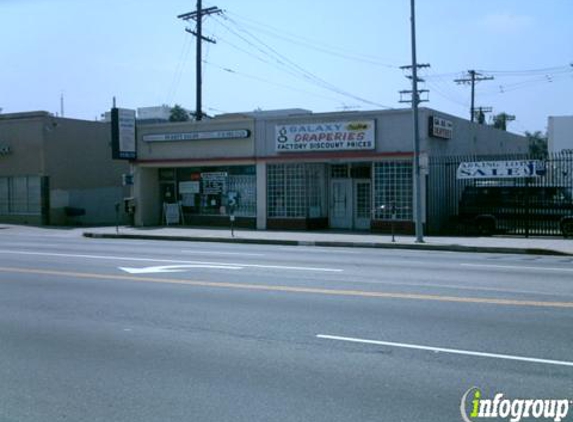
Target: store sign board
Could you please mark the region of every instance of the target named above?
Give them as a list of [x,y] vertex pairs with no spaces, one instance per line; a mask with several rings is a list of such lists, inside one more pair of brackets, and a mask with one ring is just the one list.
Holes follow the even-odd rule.
[[451,139],[453,136],[453,123],[452,121],[435,116],[430,116],[429,121],[429,133],[431,137],[439,138],[444,139]]
[[201,173],[202,187],[203,194],[209,194],[214,195],[224,193],[226,189],[226,184],[228,175],[227,172],[205,172]]
[[179,193],[182,194],[195,194],[200,193],[200,182],[196,181],[188,181],[184,182],[179,182]]
[[136,158],[136,114],[135,110],[115,108],[111,109],[112,124],[112,159],[126,159],[131,160]]
[[545,162],[537,160],[513,160],[511,161],[492,161],[470,162],[463,162],[459,165],[456,173],[458,179],[472,179],[495,178],[516,178],[539,177],[544,176],[546,172]]
[[206,131],[199,131],[176,133],[152,134],[143,135],[143,141],[148,142],[174,142],[183,141],[206,140],[238,139],[244,139],[250,137],[250,131],[245,129],[241,129],[237,130]]
[[165,222],[167,225],[174,224],[179,224],[181,217],[181,212],[180,207],[181,205],[177,203],[169,204],[171,203],[164,203],[164,212]]
[[375,120],[360,120],[358,121],[346,121],[304,124],[279,125],[275,126],[275,148],[277,152],[318,152],[341,151],[371,150],[375,149]]

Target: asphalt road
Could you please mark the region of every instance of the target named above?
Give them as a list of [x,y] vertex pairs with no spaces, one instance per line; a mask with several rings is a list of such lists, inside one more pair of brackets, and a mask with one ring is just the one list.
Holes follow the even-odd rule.
[[467,390],[476,385],[489,398],[499,391],[509,398],[573,398],[573,258],[381,250],[85,239],[68,236],[16,236],[0,231],[0,421],[390,421],[461,421],[460,400]]

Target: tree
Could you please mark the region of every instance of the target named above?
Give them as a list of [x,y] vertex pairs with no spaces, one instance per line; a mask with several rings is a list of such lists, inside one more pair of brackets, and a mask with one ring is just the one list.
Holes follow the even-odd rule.
[[534,156],[541,157],[546,157],[548,154],[548,141],[547,136],[540,131],[530,132],[526,131],[525,135],[528,140],[529,154]]
[[169,121],[172,122],[184,122],[189,120],[190,119],[189,114],[184,108],[177,104],[170,110],[170,114]]
[[505,131],[507,130],[507,123],[510,121],[515,120],[515,116],[503,112],[493,116],[493,126],[498,129]]

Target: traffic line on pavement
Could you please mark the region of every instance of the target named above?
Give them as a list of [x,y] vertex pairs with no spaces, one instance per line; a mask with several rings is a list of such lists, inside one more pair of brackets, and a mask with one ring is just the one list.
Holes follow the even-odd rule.
[[254,253],[234,252],[212,251],[205,251],[191,250],[187,249],[185,250],[181,250],[182,253],[193,254],[193,255],[197,254],[210,255],[227,255],[246,256],[261,257],[266,255],[262,253]]
[[437,352],[470,356],[500,359],[543,364],[564,366],[573,367],[573,362],[569,361],[554,360],[503,354],[473,351],[458,349],[445,348],[411,344],[372,340],[356,338],[317,334],[316,338],[348,342],[375,345],[418,350]]
[[113,260],[143,262],[152,262],[176,264],[201,265],[207,265],[245,267],[265,269],[275,269],[284,270],[305,271],[328,272],[343,272],[342,269],[331,268],[309,267],[274,265],[251,264],[243,263],[236,263],[201,261],[175,260],[148,258],[143,258],[100,255],[72,254],[68,254],[41,252],[15,251],[5,250],[0,250],[0,254],[6,254],[34,256],[44,256],[70,258],[102,260]]
[[573,268],[546,267],[521,266],[513,265],[508,265],[486,264],[478,264],[462,263],[459,265],[466,267],[484,268],[507,269],[524,270],[531,271],[529,270],[536,271],[548,271],[569,272],[573,272]]
[[58,276],[116,281],[120,280],[141,282],[156,283],[178,284],[203,287],[235,289],[274,292],[279,292],[323,295],[388,299],[395,299],[444,302],[474,304],[481,304],[507,306],[539,307],[550,308],[566,308],[573,309],[573,302],[534,301],[526,300],[518,300],[495,298],[468,297],[402,293],[374,291],[345,290],[279,285],[221,282],[178,279],[105,274],[72,272],[43,269],[35,269],[11,267],[0,267],[0,272]]
[[189,269],[203,268],[206,269],[218,269],[239,270],[243,268],[238,266],[216,265],[200,265],[195,264],[191,265],[178,265],[160,266],[156,266],[140,268],[122,267],[117,267],[121,270],[131,274],[161,273],[183,272]]

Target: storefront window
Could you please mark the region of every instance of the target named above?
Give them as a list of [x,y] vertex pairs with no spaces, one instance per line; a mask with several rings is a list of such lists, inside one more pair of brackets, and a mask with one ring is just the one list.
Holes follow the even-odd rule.
[[325,197],[325,165],[321,164],[274,164],[268,166],[267,175],[267,187],[268,217],[275,218],[317,218],[326,216]]
[[0,177],[0,214],[7,214],[9,209],[8,183],[8,178],[6,177]]
[[202,167],[177,169],[177,188],[178,198],[185,214],[198,215],[229,215],[232,207],[235,216],[256,217],[256,175],[254,166],[230,166],[228,167]]
[[7,214],[15,214],[38,215],[41,213],[41,188],[40,177],[36,176],[20,176],[16,177],[0,177],[0,213]]
[[391,206],[395,206],[396,218],[399,220],[412,220],[412,199],[413,195],[412,180],[412,162],[389,162],[387,163],[375,163],[374,170],[374,189],[375,199],[376,219],[387,220],[392,219],[392,211]]

